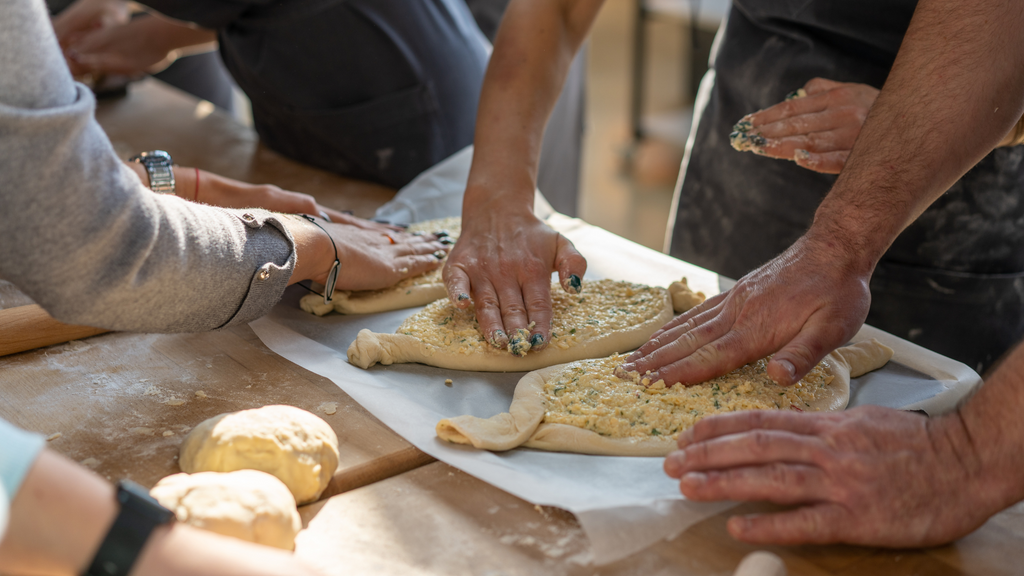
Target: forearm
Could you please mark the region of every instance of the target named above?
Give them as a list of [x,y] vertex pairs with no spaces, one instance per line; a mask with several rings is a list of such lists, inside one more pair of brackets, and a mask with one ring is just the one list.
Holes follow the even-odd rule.
[[1018,32],[1024,23],[1024,7],[1016,3],[989,2],[964,3],[953,0],[921,0],[890,75],[872,110],[837,182],[816,213],[812,234],[832,238],[872,268],[897,235],[1004,137],[1024,111],[1024,38]]
[[463,212],[471,212],[488,201],[495,190],[514,196],[501,199],[526,212],[532,211],[536,173],[545,124],[557,98],[573,57],[586,35],[603,0],[517,0],[511,3],[504,16],[482,89],[476,129],[474,159],[467,186]]
[[40,455],[26,477],[21,488],[12,502],[10,521],[6,535],[0,543],[0,573],[82,574],[117,514],[113,487],[97,476],[48,450]]
[[980,504],[987,507],[994,513],[1024,498],[1024,451],[1020,448],[1024,440],[1024,421],[1020,416],[1024,409],[1024,346],[1018,345],[989,376],[980,390],[954,413],[943,417],[947,428],[956,431],[952,436],[961,439],[954,443],[961,447],[957,452],[975,454],[974,458],[960,458],[961,461],[975,461],[977,485],[970,487],[972,494],[982,500]]

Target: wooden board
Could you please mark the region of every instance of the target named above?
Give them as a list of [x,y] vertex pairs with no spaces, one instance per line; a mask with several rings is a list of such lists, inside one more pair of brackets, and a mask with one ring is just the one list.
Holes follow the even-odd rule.
[[440,462],[301,508],[305,530],[298,535],[296,553],[329,575],[364,573],[379,575],[417,574],[442,576],[479,575],[667,575],[704,576],[732,574],[743,557],[760,548],[781,556],[792,576],[845,575],[982,575],[1017,574],[1024,559],[1024,507],[1011,509],[995,517],[973,534],[947,546],[925,550],[891,550],[846,546],[757,547],[737,542],[727,535],[725,524],[730,514],[771,510],[768,505],[744,505],[698,523],[674,539],[601,568],[578,564],[588,542],[572,515],[555,508],[536,507]]
[[195,335],[157,335],[114,333],[0,358],[0,389],[5,400],[0,405],[0,416],[26,429],[57,437],[48,446],[114,480],[128,477],[148,487],[168,474],[178,472],[177,452],[184,435],[200,421],[221,413],[279,403],[297,406],[315,413],[329,423],[340,437],[341,467],[329,493],[337,493],[432,461],[365,411],[334,384],[279,357],[262,344],[248,326]]

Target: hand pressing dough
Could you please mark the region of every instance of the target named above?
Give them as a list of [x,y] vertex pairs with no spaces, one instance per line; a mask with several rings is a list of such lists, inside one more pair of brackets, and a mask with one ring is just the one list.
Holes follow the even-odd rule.
[[255,543],[293,551],[295,537],[301,529],[301,522],[292,493],[281,481],[269,474],[254,470],[239,470],[227,473],[203,472],[192,474],[175,474],[160,480],[150,492],[155,499],[175,513],[178,521],[197,528]]
[[781,387],[770,380],[765,371],[767,359],[759,360],[724,376],[693,386],[678,384],[668,387],[661,381],[653,383],[637,374],[626,380],[616,377],[613,372],[626,358],[621,355],[554,366],[528,374],[517,385],[509,411],[486,419],[464,416],[441,420],[436,427],[436,434],[444,440],[488,450],[501,451],[523,446],[553,451],[625,456],[662,456],[673,450],[679,433],[707,416],[733,411],[755,409],[791,409],[801,411],[841,411],[849,403],[850,379],[881,367],[891,358],[893,351],[874,339],[838,349],[830,354],[801,381],[791,387]]
[[259,470],[275,476],[287,486],[298,505],[315,501],[326,487],[337,469],[339,457],[337,436],[327,423],[309,412],[292,406],[271,405],[256,409],[223,414],[202,422],[187,435],[180,449],[179,464],[184,472],[228,472],[245,469]]
[[[335,290],[331,304],[325,304],[322,296],[311,293],[300,298],[300,306],[304,311],[321,316],[333,311],[345,314],[364,314],[403,309],[428,304],[440,298],[444,298],[447,293],[442,278],[442,267],[402,281],[394,286],[380,290],[366,291],[353,291]],[[461,232],[461,217],[450,217],[416,223],[409,226],[408,231],[428,233],[443,231],[453,240],[457,240]]]
[[349,362],[365,369],[377,363],[386,364],[416,362],[443,368],[486,372],[507,371],[527,371],[580,359],[600,357],[637,348],[672,317],[672,305],[666,289],[610,280],[589,281],[581,294],[567,294],[555,283],[551,289],[553,312],[551,341],[540,351],[530,351],[528,338],[516,337],[508,350],[496,348],[485,341],[480,331],[473,308],[458,311],[447,298],[435,302],[406,320],[394,334],[379,334],[363,329],[348,349]]

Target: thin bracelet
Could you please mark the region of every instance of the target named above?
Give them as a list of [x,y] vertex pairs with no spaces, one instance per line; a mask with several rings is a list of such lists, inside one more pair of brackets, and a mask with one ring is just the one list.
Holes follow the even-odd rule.
[[327,234],[331,242],[334,249],[335,259],[326,281],[324,293],[321,294],[315,291],[309,286],[302,286],[315,294],[322,295],[324,299],[324,304],[331,304],[335,287],[340,269],[340,261],[338,257],[338,252],[332,236],[319,224],[315,221],[314,217],[304,214],[299,215],[315,225]]
[[195,185],[195,189],[194,202],[198,202],[198,196],[200,180],[200,172],[198,168],[199,167],[195,167],[196,181]]

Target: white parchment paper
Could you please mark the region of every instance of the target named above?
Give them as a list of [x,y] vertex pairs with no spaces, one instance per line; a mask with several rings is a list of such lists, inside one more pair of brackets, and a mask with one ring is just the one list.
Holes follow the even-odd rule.
[[[734,504],[730,503],[694,503],[680,496],[676,483],[662,472],[662,459],[577,455],[518,449],[504,453],[491,453],[438,440],[433,430],[438,420],[467,413],[484,418],[507,411],[516,385],[523,373],[479,373],[454,371],[413,364],[374,367],[366,371],[348,364],[346,350],[362,327],[378,332],[393,332],[414,309],[371,315],[315,317],[299,310],[298,302],[304,291],[293,286],[269,315],[250,324],[268,348],[307,369],[328,378],[389,427],[424,452],[531,503],[561,507],[576,515],[591,544],[590,562],[601,565],[618,560],[663,539],[674,537],[691,525]],[[853,341],[877,337],[897,352],[887,367],[853,381],[851,405],[869,404],[920,410],[933,414],[950,410],[980,382],[980,377],[966,366],[875,329],[865,326]],[[663,286],[686,275],[691,286],[709,296],[719,293],[718,275],[631,242],[576,219],[552,213],[546,221],[569,238],[588,260],[587,279],[612,278]],[[459,205],[472,152],[463,152],[440,164],[401,192],[377,214],[398,221],[415,221],[449,215]],[[450,388],[443,383],[448,377],[454,381]],[[539,196],[538,208],[545,204]]]

